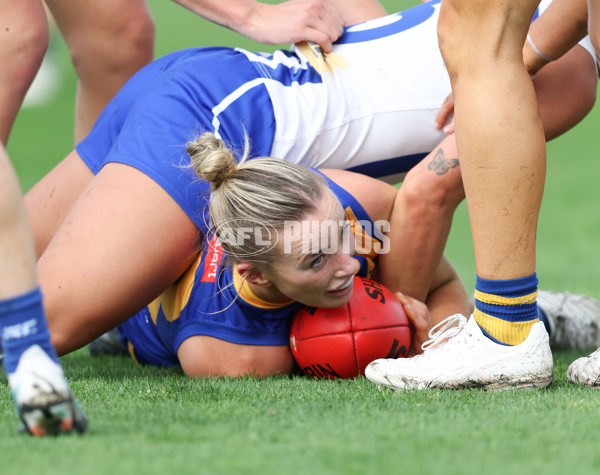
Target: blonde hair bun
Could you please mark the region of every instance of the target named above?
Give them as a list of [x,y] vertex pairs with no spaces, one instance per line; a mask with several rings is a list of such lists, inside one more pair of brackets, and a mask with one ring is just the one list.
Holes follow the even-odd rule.
[[222,184],[236,173],[237,169],[236,161],[232,153],[227,147],[223,141],[219,139],[211,132],[206,132],[186,144],[186,151],[190,155],[191,163],[198,176],[207,182],[211,183],[211,187],[212,191],[217,190]]

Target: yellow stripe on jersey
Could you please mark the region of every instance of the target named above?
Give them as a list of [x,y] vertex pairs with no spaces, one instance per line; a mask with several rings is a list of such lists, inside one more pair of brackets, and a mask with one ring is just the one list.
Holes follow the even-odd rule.
[[268,302],[255,295],[250,286],[237,270],[237,265],[234,265],[233,270],[233,280],[234,286],[240,298],[251,305],[259,308],[268,309],[275,309],[284,307],[294,302],[292,299],[282,303]]
[[349,64],[347,60],[339,55],[334,53],[323,53],[320,47],[317,43],[304,41],[296,44],[297,47],[307,59],[312,67],[320,74],[327,72],[333,75],[336,68],[341,69],[345,69],[349,67]]
[[[368,234],[361,225],[350,206],[346,206],[345,210],[350,227],[355,237],[355,254],[364,257],[367,262],[367,277],[372,278],[377,269],[376,266],[377,251],[380,247],[379,241]],[[358,266],[357,273],[360,269],[360,265],[357,261]]]
[[528,336],[531,328],[539,319],[537,318],[526,321],[512,322],[500,319],[475,309],[473,313],[473,317],[481,328],[495,339],[503,343],[510,345],[517,345],[523,342]]
[[502,306],[513,305],[518,305],[531,304],[535,302],[537,298],[537,290],[534,292],[523,296],[513,297],[505,297],[486,293],[476,290],[474,295],[475,299],[487,304],[502,305]]
[[149,312],[154,323],[156,325],[158,313],[161,307],[167,321],[171,322],[179,318],[182,310],[187,304],[190,298],[194,284],[196,271],[200,264],[202,255],[199,254],[194,263],[178,281],[166,290],[158,297],[148,305]]
[[133,359],[135,363],[140,364],[138,359],[135,353],[135,350],[132,344],[128,340],[127,344],[127,348],[130,355],[132,359]]

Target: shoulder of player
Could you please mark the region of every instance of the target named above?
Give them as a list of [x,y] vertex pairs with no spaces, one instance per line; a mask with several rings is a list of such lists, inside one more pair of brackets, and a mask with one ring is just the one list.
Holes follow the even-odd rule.
[[371,218],[375,221],[388,218],[396,196],[398,188],[381,180],[357,173],[346,170],[328,169],[319,170],[339,186],[343,188],[357,200]]

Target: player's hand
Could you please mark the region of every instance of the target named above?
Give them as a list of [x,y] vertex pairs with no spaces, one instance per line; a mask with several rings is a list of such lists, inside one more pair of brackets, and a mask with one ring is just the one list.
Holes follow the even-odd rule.
[[332,43],[342,35],[345,20],[341,13],[325,0],[290,0],[274,5],[256,3],[247,21],[247,26],[240,32],[258,42],[272,44],[296,43],[302,41],[311,41],[317,43],[325,53],[330,52],[332,48]]
[[435,128],[439,130],[443,130],[448,135],[454,133],[454,124],[452,115],[454,110],[454,103],[453,94],[451,93],[446,97],[437,113],[434,124]]
[[427,307],[424,303],[405,295],[400,292],[396,292],[395,294],[403,306],[407,316],[411,324],[413,331],[411,348],[406,356],[412,356],[423,353],[421,346],[423,343],[429,339],[428,333],[432,326],[431,316]]

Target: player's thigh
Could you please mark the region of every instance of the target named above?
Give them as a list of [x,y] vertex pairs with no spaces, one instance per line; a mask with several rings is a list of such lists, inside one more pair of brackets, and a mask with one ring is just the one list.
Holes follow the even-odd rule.
[[146,175],[127,165],[109,163],[103,167],[82,194],[38,262],[38,272],[53,339],[60,353],[73,350],[127,319],[146,305],[176,280],[192,262],[197,251],[199,231],[192,221],[160,186]]
[[188,377],[227,376],[240,377],[246,375],[261,377],[279,374],[290,374],[293,368],[293,359],[289,346],[269,346],[236,344],[208,336],[197,335],[184,340],[178,350],[178,357],[183,370]]
[[93,73],[102,73],[98,80],[107,75],[118,75],[122,69],[127,77],[142,66],[152,60],[155,29],[153,20],[147,4],[145,0],[106,0],[94,2],[74,2],[70,0],[46,0],[67,43],[80,79],[82,75],[91,81],[95,76],[86,76]]
[[25,202],[33,232],[37,255],[41,255],[78,198],[85,188],[95,176],[80,157],[78,153],[74,150],[32,188],[25,196]]

